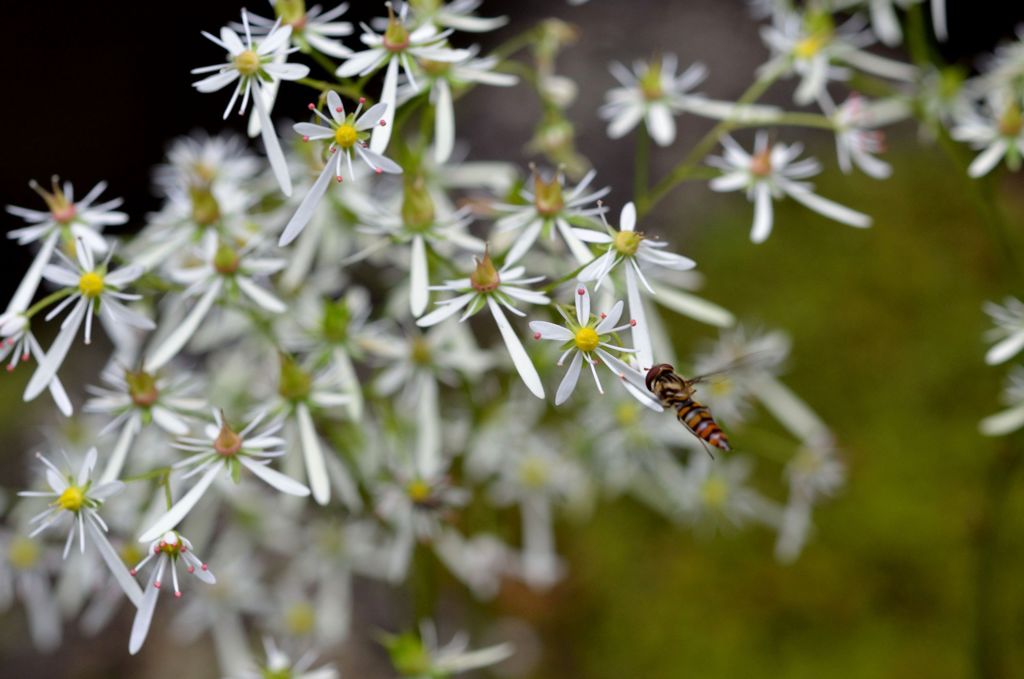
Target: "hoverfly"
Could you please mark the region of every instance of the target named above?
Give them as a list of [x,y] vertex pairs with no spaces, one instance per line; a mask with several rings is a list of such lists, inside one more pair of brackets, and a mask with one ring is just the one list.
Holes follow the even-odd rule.
[[727,437],[716,422],[707,407],[692,398],[695,391],[695,385],[711,375],[704,375],[688,380],[675,373],[673,365],[659,364],[650,368],[646,376],[646,388],[655,395],[665,408],[675,408],[678,421],[700,440],[724,451],[730,451],[731,447]]

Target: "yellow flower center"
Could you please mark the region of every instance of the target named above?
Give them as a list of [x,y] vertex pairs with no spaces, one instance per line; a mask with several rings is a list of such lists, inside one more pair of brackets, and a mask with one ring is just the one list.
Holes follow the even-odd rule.
[[621,231],[615,235],[613,243],[616,250],[621,254],[625,256],[631,256],[635,255],[638,249],[639,245],[643,238],[642,234],[632,231]]
[[62,509],[73,512],[78,512],[84,504],[85,499],[85,495],[81,488],[73,485],[65,489],[58,498],[57,502]]
[[80,278],[79,285],[79,289],[82,294],[89,298],[96,298],[104,291],[104,279],[102,275],[94,271],[83,274]]
[[547,463],[542,459],[534,457],[523,460],[519,469],[519,475],[522,483],[529,488],[541,488],[545,486],[549,477],[549,472]]
[[429,499],[431,492],[431,487],[427,482],[421,479],[416,479],[408,483],[406,490],[409,497],[414,503],[422,503]]
[[829,33],[819,32],[810,35],[799,41],[793,48],[793,54],[800,59],[808,59],[814,56],[828,43],[830,37]]
[[639,84],[644,97],[648,101],[655,101],[660,99],[665,95],[662,86],[661,69],[660,64],[651,64],[640,79]]
[[233,62],[237,70],[244,76],[251,76],[257,73],[260,68],[261,63],[259,55],[254,50],[246,50],[234,57]]
[[11,542],[8,548],[8,561],[15,569],[22,570],[27,570],[33,567],[38,561],[40,554],[40,550],[38,544],[34,541],[28,538],[21,536],[17,536]]
[[717,396],[728,396],[733,390],[733,384],[731,380],[727,378],[719,378],[711,382],[710,387],[710,391]]
[[335,132],[335,138],[336,142],[341,148],[348,149],[356,144],[358,137],[357,132],[354,126],[348,123],[344,123],[337,128]]
[[724,506],[729,494],[729,489],[727,483],[719,477],[711,477],[705,481],[701,490],[702,499],[709,508],[715,509],[719,509]]
[[629,402],[622,402],[616,407],[615,414],[616,420],[620,426],[627,427],[635,424],[638,420],[638,408],[633,404]]
[[576,332],[574,341],[577,348],[582,351],[587,352],[592,352],[597,348],[600,341],[599,335],[594,328],[588,326],[581,328]]
[[300,602],[290,607],[287,611],[285,616],[286,620],[286,625],[290,634],[296,636],[303,636],[307,635],[313,631],[315,624],[315,610],[308,602]]
[[1020,107],[1015,103],[1011,103],[1003,113],[998,123],[998,128],[1001,135],[1008,137],[1015,137],[1019,135],[1024,127],[1024,116]]

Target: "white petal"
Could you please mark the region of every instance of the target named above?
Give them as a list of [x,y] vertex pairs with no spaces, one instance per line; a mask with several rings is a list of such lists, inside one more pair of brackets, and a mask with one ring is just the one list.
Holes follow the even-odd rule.
[[101,482],[113,481],[119,477],[129,450],[134,439],[135,431],[135,422],[132,418],[128,418],[122,428],[116,443],[105,468],[100,477]]
[[212,306],[221,288],[222,282],[218,277],[212,284],[181,323],[162,343],[151,351],[145,361],[146,369],[153,371],[158,370],[176,356],[194,334]]
[[331,156],[327,161],[325,166],[316,181],[311,187],[283,231],[277,244],[282,247],[292,242],[302,231],[313,215],[334,174],[335,157]]
[[1018,331],[992,346],[985,355],[985,362],[989,365],[998,365],[1012,358],[1020,352],[1024,347],[1024,331]]
[[415,458],[418,473],[427,478],[433,478],[442,469],[441,452],[441,421],[438,398],[438,388],[437,383],[432,375],[422,375],[419,380],[420,386],[417,395],[416,417],[417,431]]
[[707,324],[719,327],[732,327],[735,323],[735,316],[726,309],[686,292],[651,282],[656,294],[654,300],[658,303],[676,312]]
[[305,497],[310,495],[310,490],[306,486],[291,478],[281,473],[262,464],[256,462],[244,456],[238,458],[242,465],[243,465],[264,481],[281,492],[296,496]]
[[234,279],[241,291],[249,297],[254,302],[264,309],[272,313],[282,313],[287,310],[287,306],[273,294],[250,279],[243,276],[239,276]]
[[387,146],[390,139],[396,107],[396,94],[399,64],[399,59],[392,57],[386,73],[381,95],[381,102],[388,105],[381,118],[385,124],[375,127],[371,138],[370,149],[377,153],[383,153]]
[[116,551],[109,542],[106,535],[92,520],[87,522],[93,542],[118,584],[135,607],[140,606],[143,599],[143,593],[137,582],[130,574],[124,563]]
[[129,642],[129,651],[133,656],[140,650],[147,636],[158,599],[160,591],[155,585],[157,578],[161,576],[165,561],[168,557],[160,555],[158,565],[154,565],[154,569],[137,611],[134,619]]
[[762,243],[766,241],[771,232],[773,224],[773,208],[770,187],[765,183],[759,183],[755,190],[754,220],[750,236],[752,243]]
[[653,104],[648,109],[646,118],[647,126],[653,140],[660,146],[665,147],[671,145],[675,138],[676,133],[675,124],[668,106],[663,104]]
[[276,131],[269,116],[263,96],[261,87],[255,85],[256,89],[253,100],[260,122],[260,131],[272,170],[284,195],[289,197],[292,193],[292,183],[286,160],[278,139]]
[[453,315],[462,309],[476,297],[477,293],[471,292],[439,304],[439,306],[429,313],[417,320],[416,324],[420,327],[429,327],[439,323]]
[[636,321],[636,325],[632,329],[633,344],[641,369],[647,369],[654,365],[652,344],[642,299],[636,274],[632,266],[625,266],[626,282],[629,312],[631,319]]
[[847,225],[859,228],[866,228],[871,226],[872,220],[870,216],[856,211],[819,196],[808,190],[790,188],[787,192],[792,198],[818,213]]
[[1008,145],[1005,140],[999,139],[990,145],[972,161],[968,169],[968,174],[973,178],[978,178],[988,173],[996,166],[1006,153]]
[[492,297],[488,296],[487,303],[493,316],[515,366],[521,378],[531,392],[539,398],[544,399],[544,390],[540,377],[517,335],[498,304]]
[[303,456],[305,464],[307,476],[313,497],[319,505],[326,505],[330,498],[330,486],[323,454],[310,412],[305,403],[300,403],[296,408],[296,412]]
[[979,423],[979,429],[981,433],[987,436],[1000,436],[1014,432],[1024,426],[1024,404],[995,414],[985,418]]
[[214,480],[221,469],[220,463],[216,463],[208,469],[194,486],[183,496],[146,531],[139,537],[139,541],[145,543],[151,542],[177,526],[198,502]]
[[565,375],[560,383],[555,396],[555,406],[560,405],[566,401],[575,389],[581,371],[583,360],[582,352],[576,351],[574,356]]
[[54,379],[76,336],[86,313],[91,313],[90,306],[87,302],[81,301],[75,305],[72,311],[62,324],[58,335],[43,359],[39,363],[36,370],[27,386],[23,397],[26,402],[33,399],[49,386],[50,382]]
[[632,231],[635,229],[636,221],[636,209],[633,202],[630,202],[623,206],[620,215],[620,222],[619,227],[621,231]]
[[562,326],[552,323],[544,321],[530,321],[529,326],[534,333],[540,335],[539,339],[562,341],[568,341],[574,339],[574,334],[568,329]]
[[429,301],[429,282],[427,258],[424,239],[418,234],[413,238],[410,256],[410,305],[413,316],[418,317],[424,313]]
[[451,91],[447,80],[439,78],[436,83],[434,159],[438,165],[445,163],[449,158],[454,147],[455,123]]
[[44,268],[49,263],[59,236],[58,232],[54,231],[44,241],[32,264],[26,273],[9,303],[6,313],[21,312],[27,309],[37,289]]

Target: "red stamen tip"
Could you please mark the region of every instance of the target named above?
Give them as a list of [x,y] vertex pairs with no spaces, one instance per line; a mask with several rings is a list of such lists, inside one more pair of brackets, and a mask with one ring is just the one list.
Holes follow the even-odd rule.
[[206,571],[208,570],[208,568],[207,564],[203,563],[201,566],[201,570]]
[[195,570],[194,566],[190,565],[189,567],[188,565],[187,571],[191,574],[192,572],[193,574]]
[[635,319],[631,319],[630,322],[630,326],[632,327],[636,327],[637,323],[637,320]]
[[160,589],[161,587],[161,583],[160,581],[156,581],[155,583],[154,581],[154,586],[156,589]]
[[581,296],[583,296],[586,292],[586,290],[582,287],[577,289],[577,294]]
[[540,332],[535,332],[533,335],[534,339],[536,340],[540,340],[542,336]]
[[337,106],[339,107],[336,107],[335,111],[339,113],[343,112],[343,107],[341,106]]
[[22,361],[26,361],[28,360],[30,356],[28,352],[26,352],[22,354],[21,359]]
[[133,576],[137,575],[137,571],[135,568],[131,568],[129,571],[130,575]]
[[361,97],[358,99],[358,103],[363,104],[365,104],[366,100],[365,97]]
[[387,124],[385,120],[381,119],[379,122],[380,126],[383,127]]
[[6,367],[7,372],[13,372],[14,368],[14,365],[12,364],[8,364]]
[[311,103],[308,104],[307,108],[311,111],[317,110],[315,104],[311,102]]
[[178,592],[175,592],[175,597],[177,598],[181,598],[182,594],[180,591],[176,591]]
[[601,319],[605,319],[607,316],[607,314],[603,312],[599,314]]
[[374,168],[376,174],[380,174],[383,172],[382,168],[377,167],[379,168]]
[[340,183],[343,181],[343,177],[341,175],[337,175],[336,178],[337,182]]
[[309,140],[309,136],[307,135],[303,135],[302,138],[304,142],[308,142]]

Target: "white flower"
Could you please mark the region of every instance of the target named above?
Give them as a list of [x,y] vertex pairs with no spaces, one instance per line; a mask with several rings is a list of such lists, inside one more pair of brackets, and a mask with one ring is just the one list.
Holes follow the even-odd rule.
[[[278,393],[280,400],[275,403],[275,408],[284,412],[290,439],[294,440],[297,431],[298,447],[302,455],[306,476],[314,499],[318,504],[326,505],[330,498],[330,487],[322,441],[317,433],[313,418],[314,410],[335,409],[347,405],[352,397],[342,389],[342,375],[334,365],[318,371],[311,371],[286,355],[282,353]],[[358,504],[358,493],[352,480],[347,478],[345,484],[350,490],[343,499],[350,504]]]
[[208,188],[224,186],[239,189],[255,178],[259,167],[258,158],[250,153],[243,138],[235,134],[225,132],[215,136],[203,131],[186,136],[178,137],[168,147],[165,163],[157,166],[154,172],[155,184],[165,193],[169,195],[181,188],[200,187]]
[[996,90],[991,93],[980,107],[972,107],[961,111],[950,133],[955,140],[969,143],[972,148],[982,151],[968,167],[968,174],[975,178],[988,174],[1004,157],[1008,167],[1015,171],[1021,167],[1024,150],[1024,119],[1020,95],[1006,90]]
[[101,374],[101,378],[109,387],[87,387],[91,397],[82,410],[89,413],[102,413],[112,418],[99,435],[119,429],[117,441],[101,477],[101,481],[111,481],[118,478],[136,436],[150,423],[172,436],[183,436],[189,432],[188,420],[206,404],[204,400],[190,395],[196,383],[189,375],[180,373],[173,378],[165,374],[155,374],[142,370],[126,370],[111,362]]
[[844,465],[837,455],[834,442],[830,439],[815,445],[803,445],[786,465],[785,473],[790,485],[790,492],[804,502],[812,503],[835,494],[845,481],[846,474]]
[[334,666],[330,664],[311,669],[317,658],[317,653],[311,650],[303,654],[297,661],[293,662],[286,653],[282,651],[270,637],[264,637],[263,643],[266,660],[264,664],[232,674],[230,679],[266,679],[270,677],[280,677],[290,679],[337,679],[340,675]]
[[296,123],[293,128],[307,141],[331,140],[326,149],[328,156],[323,169],[281,234],[279,241],[280,246],[287,245],[297,237],[309,221],[326,191],[332,176],[340,183],[343,179],[342,160],[344,156],[350,181],[355,179],[352,162],[356,154],[376,173],[402,173],[402,168],[382,154],[386,144],[378,149],[367,148],[366,139],[371,135],[366,131],[386,124],[387,112],[393,105],[382,102],[371,107],[360,115],[364,101],[362,98],[354,112],[346,114],[341,98],[335,91],[330,90],[326,98],[330,117],[323,115],[312,102],[308,108],[326,124]]
[[195,556],[191,542],[176,532],[170,531],[149,545],[146,557],[130,571],[133,576],[156,556],[157,562],[153,568],[141,602],[136,612],[129,641],[129,651],[133,656],[140,650],[148,634],[152,619],[164,579],[166,570],[170,570],[175,597],[180,598],[182,594],[179,585],[177,567],[180,560],[188,572],[207,584],[214,584],[216,579],[205,563]]
[[544,390],[539,376],[514,329],[503,312],[502,306],[515,315],[526,316],[516,305],[516,301],[531,304],[548,304],[551,300],[545,295],[522,286],[537,282],[544,277],[524,277],[525,268],[504,266],[499,272],[494,266],[489,256],[486,252],[482,260],[477,260],[476,270],[467,278],[451,280],[433,289],[458,293],[457,296],[438,303],[438,307],[418,320],[417,325],[421,327],[430,327],[465,309],[459,321],[465,320],[487,306],[493,317],[518,373],[530,391],[539,398],[544,398]]
[[799,104],[807,104],[827,96],[827,85],[830,80],[844,80],[849,78],[849,69],[835,64],[846,64],[871,74],[898,80],[913,81],[918,73],[915,67],[866,52],[862,50],[876,40],[862,17],[855,15],[837,27],[830,13],[823,10],[810,10],[803,14],[793,12],[774,16],[772,25],[761,28],[761,37],[775,55],[762,68],[762,73],[788,72],[800,75],[801,81],[794,94],[794,100]]
[[409,82],[398,90],[396,101],[400,104],[429,89],[429,100],[434,106],[434,163],[443,164],[450,159],[455,143],[455,119],[452,90],[470,83],[507,87],[515,85],[518,81],[517,75],[495,72],[494,68],[499,62],[497,57],[471,58],[458,63],[427,61],[418,62],[423,72],[417,82]]
[[458,633],[447,644],[440,646],[436,629],[431,621],[421,621],[419,637],[411,633],[386,636],[383,642],[390,654],[392,664],[403,679],[431,679],[437,677],[449,677],[476,669],[487,667],[500,663],[513,655],[513,647],[508,642],[470,651],[468,634]]
[[139,542],[149,542],[175,528],[199,501],[213,482],[221,468],[237,482],[243,467],[280,492],[301,497],[309,496],[310,491],[305,485],[269,467],[270,459],[283,455],[283,440],[275,435],[284,425],[280,422],[270,424],[258,433],[252,434],[265,416],[261,414],[254,417],[244,429],[236,433],[228,425],[219,411],[213,410],[214,423],[206,425],[203,438],[184,437],[174,447],[193,452],[191,456],[174,464],[173,469],[192,467],[181,479],[183,480],[201,473],[199,480],[148,529],[139,538]]
[[901,103],[881,102],[877,104],[867,102],[861,97],[854,94],[830,114],[835,126],[837,155],[840,169],[848,175],[855,165],[874,179],[887,179],[893,171],[889,164],[874,156],[886,150],[884,133],[874,128],[906,112],[907,107]]
[[292,193],[292,185],[284,155],[269,115],[269,110],[263,88],[283,80],[295,80],[305,77],[310,70],[305,65],[285,63],[274,57],[296,50],[287,46],[292,30],[290,26],[276,25],[258,44],[254,44],[249,27],[247,11],[243,9],[241,14],[245,33],[245,42],[230,28],[222,26],[219,38],[203,31],[204,36],[228,52],[226,63],[193,69],[192,74],[216,73],[194,83],[194,87],[202,93],[215,92],[238,80],[224,113],[225,120],[241,93],[240,113],[244,113],[251,93],[259,122],[260,130],[271,167],[283,193],[287,196]]
[[54,567],[51,550],[42,546],[37,542],[14,532],[5,530],[0,532],[0,553],[6,558],[0,559],[0,610],[6,611],[13,602],[15,595],[22,600],[30,635],[35,646],[40,652],[52,652],[60,645],[62,634],[61,612],[58,603],[56,593],[50,582],[50,574]]
[[414,0],[410,3],[416,20],[423,22],[432,22],[441,27],[454,29],[459,31],[479,33],[492,31],[508,23],[508,17],[504,16],[484,18],[472,15],[482,5],[482,0],[453,0],[449,2],[418,1]]
[[787,196],[820,214],[853,227],[866,228],[871,225],[871,217],[845,207],[819,196],[813,192],[813,184],[802,180],[820,173],[820,165],[814,158],[808,158],[795,162],[804,147],[799,143],[788,145],[783,143],[769,144],[767,134],[760,131],[756,137],[753,154],[748,153],[730,137],[722,137],[724,156],[709,158],[708,163],[722,170],[723,174],[710,182],[711,190],[723,192],[745,190],[748,198],[755,204],[751,242],[761,243],[768,239],[773,227],[773,201]]
[[285,267],[285,260],[252,256],[261,242],[255,239],[239,250],[218,238],[216,233],[208,231],[198,249],[199,262],[186,260],[186,265],[172,270],[169,275],[176,281],[188,286],[182,294],[183,299],[199,297],[186,316],[173,326],[164,325],[166,336],[159,336],[145,358],[144,364],[148,370],[159,370],[178,354],[196,332],[214,304],[222,295],[233,302],[242,295],[260,308],[274,314],[284,313],[286,305],[268,290],[256,283],[254,277],[264,277]]
[[615,231],[605,222],[606,232],[584,229],[574,229],[574,233],[583,241],[608,245],[606,252],[595,258],[579,273],[578,278],[581,282],[596,281],[598,289],[619,263],[624,262],[629,313],[631,317],[633,345],[640,368],[645,370],[654,364],[652,342],[640,291],[640,283],[652,296],[656,293],[645,277],[642,268],[659,267],[680,271],[690,269],[696,266],[694,261],[686,257],[665,251],[668,246],[666,242],[652,240],[636,230],[636,207],[631,201],[621,209],[619,231]]
[[[38,362],[42,361],[45,355],[40,344],[31,331],[30,322],[24,313],[9,312],[0,315],[0,362],[7,360],[6,371],[12,373],[19,363],[33,358]],[[47,386],[59,410],[66,416],[70,417],[73,412],[73,406],[59,378],[55,375]]]
[[280,20],[292,29],[290,37],[292,43],[303,52],[312,49],[332,57],[347,58],[352,52],[337,39],[353,34],[353,25],[348,21],[335,21],[348,11],[349,3],[344,2],[325,12],[319,4],[307,9],[304,2],[298,3],[286,0],[271,0],[281,19],[276,20],[250,14],[249,19],[254,30],[261,32],[271,32]]
[[1002,400],[1008,407],[1004,410],[983,419],[979,426],[980,432],[987,436],[1003,436],[1018,430],[1024,425],[1024,367],[1015,365],[1007,375],[1003,393]]
[[396,18],[390,2],[386,5],[389,13],[388,25],[382,35],[366,28],[361,40],[369,49],[351,54],[337,70],[336,75],[342,78],[368,75],[387,63],[387,67],[380,100],[387,107],[382,113],[382,125],[375,129],[369,146],[375,153],[382,153],[390,138],[397,100],[397,84],[400,64],[410,82],[415,83],[412,58],[441,62],[461,62],[473,55],[470,51],[445,47],[444,43],[451,30],[439,32],[434,25],[426,23],[410,32],[405,23],[409,5],[403,4]]
[[1018,354],[1024,347],[1024,303],[1014,297],[1007,297],[1001,305],[991,302],[986,302],[983,309],[991,318],[995,325],[986,335],[987,339],[995,342],[985,356],[985,362],[990,365],[996,365],[1006,362]]
[[642,403],[655,407],[649,398],[626,379],[626,373],[637,372],[609,352],[633,352],[633,350],[610,343],[617,340],[617,332],[636,326],[635,320],[616,326],[622,316],[623,302],[616,301],[608,313],[602,313],[595,317],[591,314],[590,296],[586,286],[581,285],[575,290],[575,319],[564,312],[561,307],[556,307],[565,320],[565,326],[543,321],[533,321],[529,324],[535,339],[551,340],[568,345],[556,364],[561,367],[569,355],[574,355],[556,393],[555,406],[564,403],[575,389],[584,361],[588,365],[600,393],[604,393],[595,365],[602,362],[627,388]]
[[19,497],[46,497],[54,499],[50,507],[33,517],[30,523],[35,525],[28,537],[33,537],[70,514],[72,519],[62,555],[66,559],[77,530],[81,553],[85,551],[85,526],[94,524],[105,533],[108,529],[97,511],[104,501],[124,488],[124,484],[118,481],[107,482],[94,485],[90,482],[90,475],[96,463],[97,457],[96,449],[92,447],[87,454],[77,475],[61,471],[41,453],[35,455],[46,467],[46,479],[51,491],[21,491]]
[[94,254],[101,255],[107,252],[108,246],[100,232],[107,226],[124,224],[128,219],[128,214],[115,210],[124,202],[119,198],[98,204],[94,204],[107,186],[106,182],[99,182],[79,201],[74,201],[74,191],[71,182],[66,182],[61,186],[58,176],[52,176],[52,192],[48,192],[33,180],[28,185],[42,197],[48,208],[48,212],[10,205],[6,206],[7,212],[28,221],[29,226],[13,229],[8,232],[8,238],[16,239],[20,245],[41,241],[40,249],[7,307],[7,312],[19,312],[27,309],[38,287],[44,267],[50,262],[56,245],[61,239],[72,253],[76,243],[80,243]]
[[739,526],[751,521],[771,524],[777,522],[778,508],[747,484],[752,471],[752,464],[749,458],[735,455],[716,460],[702,453],[693,453],[690,458],[686,472],[687,478],[686,486],[678,497],[683,518],[698,528],[713,530],[721,525]]
[[664,54],[659,62],[635,62],[632,71],[617,61],[610,65],[611,72],[621,86],[608,91],[605,96],[606,102],[599,111],[600,116],[609,121],[607,133],[610,138],[617,139],[624,136],[643,120],[652,139],[660,146],[669,146],[674,142],[676,134],[674,115],[687,110],[689,103],[696,103],[698,96],[690,94],[691,90],[704,81],[707,75],[707,68],[701,63],[694,63],[677,75],[678,58],[672,54]]
[[373,211],[362,216],[361,232],[383,236],[378,243],[371,245],[349,260],[355,260],[382,248],[388,248],[389,254],[397,255],[398,249],[394,245],[409,244],[408,266],[409,270],[409,305],[413,316],[421,316],[428,306],[430,293],[428,251],[433,255],[450,256],[453,245],[471,252],[482,252],[485,248],[483,242],[468,232],[467,228],[473,220],[471,208],[466,207],[447,213],[437,209],[423,178],[418,175],[406,175],[401,201],[388,211]]
[[151,320],[124,305],[121,300],[141,300],[141,295],[124,293],[119,290],[143,274],[140,266],[126,266],[111,272],[106,269],[112,252],[108,253],[107,260],[97,266],[90,250],[79,241],[76,248],[77,262],[73,262],[60,252],[56,252],[63,265],[49,265],[42,270],[43,277],[64,288],[67,297],[50,311],[45,318],[49,321],[71,305],[71,310],[62,322],[59,332],[27,385],[24,395],[26,401],[32,400],[49,386],[63,362],[84,320],[84,337],[86,345],[91,342],[92,321],[94,314],[99,315],[114,328],[125,326],[148,330],[156,327]]
[[586,264],[592,259],[592,253],[574,232],[572,225],[605,212],[601,206],[589,207],[609,192],[610,186],[588,192],[588,188],[596,176],[596,170],[589,171],[575,187],[566,187],[564,173],[558,172],[547,180],[533,167],[533,192],[523,188],[519,194],[528,204],[522,205],[496,203],[491,206],[501,216],[495,223],[496,233],[503,233],[522,230],[513,242],[504,259],[506,266],[516,263],[526,254],[542,234],[553,240],[557,232],[580,264]]

